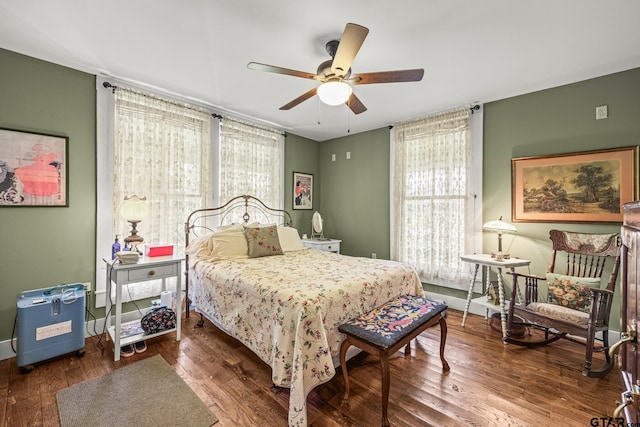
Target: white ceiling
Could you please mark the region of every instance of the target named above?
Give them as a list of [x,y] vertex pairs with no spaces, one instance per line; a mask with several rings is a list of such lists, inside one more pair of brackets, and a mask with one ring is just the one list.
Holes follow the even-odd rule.
[[[377,128],[475,102],[482,103],[634,68],[640,66],[640,0],[542,0],[534,1],[494,0],[413,0],[395,1],[353,0],[310,2],[298,0],[106,0],[0,0],[0,47],[98,75],[115,77],[198,101],[217,108],[219,112],[260,120],[283,130],[320,141]],[[317,85],[315,81],[246,69],[247,62],[253,61],[313,73],[321,62],[329,58],[324,49],[325,42],[341,36],[347,21],[363,25],[371,30],[351,68],[357,73],[424,67],[426,75],[421,82],[354,86],[354,91],[369,110],[357,116],[345,106],[329,107],[313,98],[286,112],[278,108]]]

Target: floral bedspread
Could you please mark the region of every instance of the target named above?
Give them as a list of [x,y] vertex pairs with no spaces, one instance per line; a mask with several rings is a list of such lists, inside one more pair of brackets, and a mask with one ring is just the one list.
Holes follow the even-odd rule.
[[335,374],[332,357],[338,355],[340,345],[344,337],[336,328],[344,322],[401,295],[423,295],[422,286],[416,272],[410,267],[398,262],[346,256],[306,249],[275,256],[212,262],[197,260],[191,263],[189,275],[191,298],[196,308],[249,348],[272,368],[272,380],[275,385],[290,388],[289,415],[289,426],[307,426],[306,397],[313,388],[331,379]]

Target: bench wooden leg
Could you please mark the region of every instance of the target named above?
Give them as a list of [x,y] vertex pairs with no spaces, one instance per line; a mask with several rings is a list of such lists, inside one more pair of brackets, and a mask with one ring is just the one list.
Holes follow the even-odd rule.
[[381,351],[379,355],[380,360],[382,383],[382,427],[389,427],[390,423],[388,419],[387,412],[389,398],[390,380],[390,375],[389,360],[388,356],[385,352]]
[[345,384],[345,391],[343,397],[343,401],[346,401],[349,397],[349,381],[348,372],[346,364],[346,355],[347,351],[350,346],[349,338],[347,337],[342,343],[340,349],[340,360],[341,368]]
[[[420,313],[420,317],[416,320],[418,324],[408,333],[400,331],[390,340],[384,341],[373,339],[367,334],[362,334],[362,326],[352,321],[340,326],[339,330],[347,335],[340,348],[340,362],[345,384],[345,389],[342,404],[349,398],[350,389],[349,378],[346,363],[346,355],[348,348],[352,345],[356,346],[363,350],[373,354],[377,353],[379,357],[381,374],[382,414],[382,427],[390,427],[388,416],[388,406],[390,391],[390,372],[389,355],[394,353],[404,347],[405,356],[411,356],[411,341],[429,327],[440,324],[440,357],[444,372],[450,371],[450,367],[444,356],[447,332],[446,320],[442,315],[443,310],[447,309],[446,305],[441,304],[432,309],[428,305],[429,310],[425,313],[421,312],[423,306],[417,306],[409,313]],[[386,323],[382,323],[381,327],[387,327]],[[366,318],[363,320],[376,320]]]
[[440,340],[440,356],[443,367],[443,371],[449,371],[450,369],[448,362],[445,360],[444,353],[446,341],[447,333],[447,326],[446,321],[444,317],[440,317],[439,321],[441,333]]

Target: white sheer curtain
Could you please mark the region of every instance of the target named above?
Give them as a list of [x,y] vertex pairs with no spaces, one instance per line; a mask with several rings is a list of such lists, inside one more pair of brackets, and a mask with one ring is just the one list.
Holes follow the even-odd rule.
[[392,257],[414,267],[424,282],[448,286],[463,279],[470,279],[468,267],[461,264],[459,256],[470,251],[470,237],[473,233],[473,197],[470,190],[471,173],[470,120],[470,110],[466,108],[394,125],[394,141],[392,145],[392,190],[393,194],[392,213]]
[[[207,111],[120,86],[115,92],[113,167],[113,234],[125,237],[129,235],[130,225],[120,217],[119,210],[126,195],[146,196],[150,214],[137,226],[146,243],[170,243],[179,251],[184,245],[184,233],[182,225],[189,211],[206,206],[210,206],[213,194],[210,176],[211,162],[211,114]],[[131,288],[133,298],[146,296],[149,292],[159,293],[158,282],[147,286],[141,284]]]
[[284,208],[283,192],[284,182],[283,176],[284,170],[284,137],[281,132],[260,127],[226,117],[220,123],[219,174],[219,203],[222,204],[236,196],[247,194],[257,197],[268,206],[274,208]]

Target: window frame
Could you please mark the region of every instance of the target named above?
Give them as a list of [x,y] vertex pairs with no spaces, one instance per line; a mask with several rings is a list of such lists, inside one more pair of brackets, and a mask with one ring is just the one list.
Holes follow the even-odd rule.
[[[113,219],[113,188],[114,126],[115,120],[114,113],[115,99],[109,87],[116,87],[122,83],[116,78],[96,78],[96,113],[97,117],[96,130],[96,166],[96,239],[95,264],[95,307],[105,307],[107,302],[106,288],[107,272],[107,266],[105,260],[111,260],[111,246],[115,240],[112,229]],[[220,121],[213,118],[222,118],[211,107],[189,99],[181,99],[172,94],[168,95],[159,91],[151,91],[147,88],[126,82],[122,82],[126,86],[161,97],[171,99],[211,111],[212,116],[211,127],[211,152],[209,181],[214,195],[212,199],[214,206],[219,205],[218,191],[220,184],[219,172],[220,168]],[[284,204],[284,154],[285,144],[282,140],[280,154],[281,163],[280,180],[280,197],[282,208]],[[245,119],[244,123],[279,132],[280,130],[254,123]],[[129,295],[123,292],[123,301],[129,301]],[[177,248],[174,252],[181,253],[183,248]]]
[[[483,110],[481,105],[471,110],[469,117],[469,157],[470,177],[467,195],[470,199],[466,206],[467,211],[465,216],[470,219],[466,227],[468,231],[465,237],[465,253],[477,253],[482,252],[482,201],[483,197],[482,189],[483,151]],[[395,154],[396,146],[394,129],[390,129],[390,183],[390,249],[391,259],[399,261],[398,245],[395,227],[395,212],[396,194],[394,188],[395,174]],[[468,280],[461,281],[430,280],[428,284],[463,290],[468,290],[470,281],[472,277],[472,267],[465,263],[460,262],[460,276]],[[482,280],[474,282],[474,292],[482,292]],[[424,196],[436,199],[439,196]],[[427,283],[422,277],[422,282]]]

